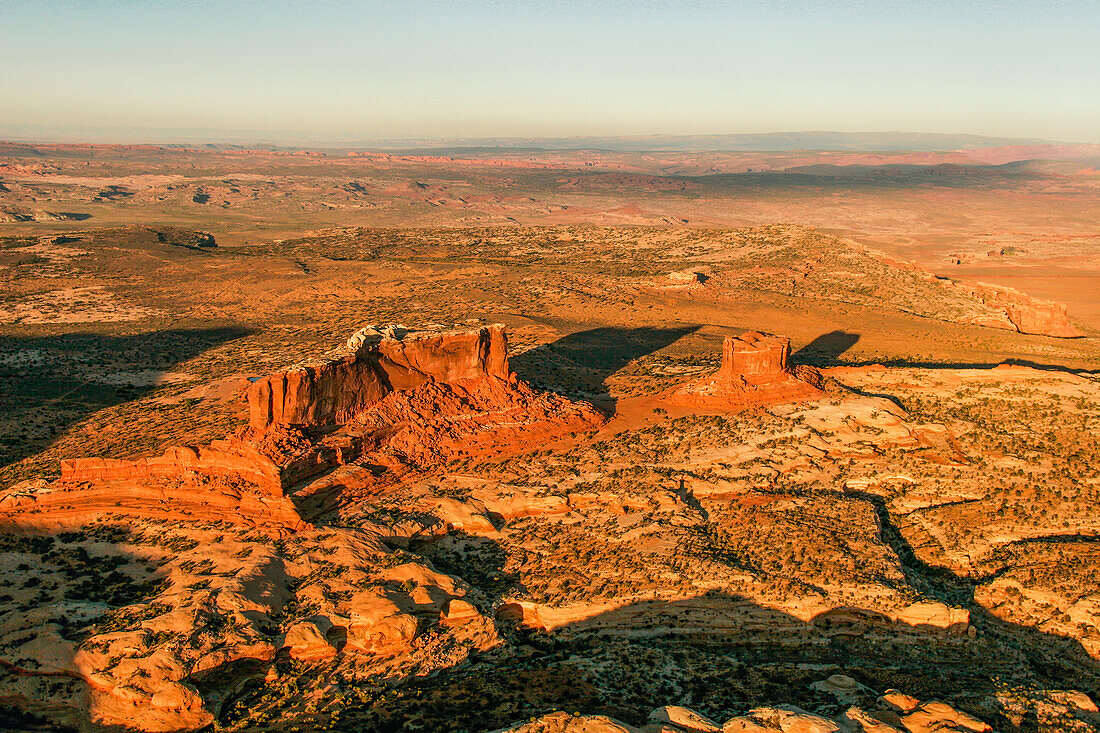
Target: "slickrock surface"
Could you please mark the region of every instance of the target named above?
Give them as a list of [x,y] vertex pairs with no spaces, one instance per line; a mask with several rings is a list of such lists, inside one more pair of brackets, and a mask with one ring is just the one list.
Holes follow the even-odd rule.
[[[455,665],[471,652],[500,643],[494,625],[477,608],[460,600],[469,587],[437,573],[417,559],[387,549],[370,530],[301,530],[283,541],[255,532],[198,525],[176,530],[171,523],[130,520],[122,525],[99,521],[58,537],[8,538],[5,551],[17,554],[41,542],[50,547],[62,574],[77,578],[89,571],[76,561],[80,557],[147,585],[132,602],[103,616],[102,592],[49,601],[32,613],[0,615],[0,644],[3,648],[5,702],[49,712],[53,718],[93,732],[117,726],[148,731],[194,730],[210,725],[224,702],[265,679],[293,686],[297,677],[284,677],[290,659],[317,678],[368,679],[378,675],[398,678]],[[73,635],[91,619],[97,619],[86,634]]]
[[793,401],[821,396],[820,375],[810,367],[795,368],[789,363],[790,341],[785,337],[749,332],[736,337],[731,336],[724,339],[721,366],[713,375],[687,384],[673,391],[669,399],[672,403],[708,408],[742,409],[756,405]]
[[[792,704],[758,707],[719,723],[689,708],[678,706],[667,706],[655,709],[643,726],[633,726],[606,716],[563,712],[550,713],[509,727],[497,729],[491,733],[932,733],[936,731],[958,733],[992,733],[992,726],[977,718],[938,700],[924,702],[892,689],[881,695],[845,675],[833,675],[810,686],[835,699],[840,711],[829,717],[818,715]],[[1044,700],[1043,723],[1057,725],[1059,730],[1088,731],[1100,722],[1096,707],[1086,696],[1074,691],[1051,694]]]

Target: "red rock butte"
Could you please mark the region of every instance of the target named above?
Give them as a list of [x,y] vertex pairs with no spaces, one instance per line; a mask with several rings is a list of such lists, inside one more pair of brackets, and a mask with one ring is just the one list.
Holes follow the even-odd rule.
[[789,338],[753,332],[748,332],[736,337],[730,336],[724,340],[722,362],[718,371],[707,377],[684,384],[670,393],[669,402],[708,409],[743,409],[754,405],[794,401],[821,396],[821,374],[812,368],[803,366],[793,367],[789,363],[790,345]]
[[297,367],[259,380],[249,388],[250,423],[253,428],[265,429],[273,425],[318,426],[345,423],[394,391],[412,389],[433,381],[450,384],[470,383],[486,379],[510,380],[513,376],[508,366],[504,326],[499,324],[468,331],[410,333],[399,327],[360,329],[348,342],[348,355],[316,364]]
[[[144,516],[215,520],[293,528],[305,525],[301,507],[308,504],[315,514],[328,506],[316,499],[317,483],[330,493],[324,474],[362,458],[373,466],[356,479],[357,485],[397,480],[406,471],[425,471],[453,459],[516,454],[544,441],[600,425],[606,418],[589,404],[533,390],[509,369],[504,325],[493,325],[465,331],[413,332],[397,326],[362,328],[332,357],[256,380],[247,390],[251,425],[206,446],[172,446],[161,456],[128,460],[89,458],[62,461],[60,481],[9,495],[0,507],[0,526],[41,527],[82,523],[106,511]],[[388,468],[379,480],[376,468]]]

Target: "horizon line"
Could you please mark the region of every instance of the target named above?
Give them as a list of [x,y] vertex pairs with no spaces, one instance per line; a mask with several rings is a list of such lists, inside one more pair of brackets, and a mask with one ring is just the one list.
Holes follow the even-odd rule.
[[[715,141],[723,139],[748,143],[774,138],[836,137],[854,144],[859,137],[912,138],[928,143],[951,140],[963,144],[937,149],[943,151],[965,148],[1011,145],[1078,146],[1096,146],[1100,143],[1046,139],[1037,137],[1014,137],[965,132],[933,132],[902,130],[776,130],[764,132],[653,133],[544,135],[374,135],[345,132],[270,129],[62,125],[38,125],[0,122],[0,142],[23,144],[152,145],[177,146],[191,144],[277,147],[306,145],[331,149],[381,147],[515,147],[559,144],[572,146],[588,142],[621,143]],[[892,140],[895,146],[904,140]],[[815,147],[798,149],[826,149]]]

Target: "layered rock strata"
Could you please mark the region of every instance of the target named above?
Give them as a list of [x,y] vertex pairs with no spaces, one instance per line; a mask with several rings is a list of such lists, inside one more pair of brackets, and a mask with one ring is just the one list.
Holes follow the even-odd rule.
[[[495,325],[467,331],[413,332],[398,326],[360,329],[334,357],[257,380],[247,390],[251,425],[206,446],[172,446],[162,456],[125,460],[89,458],[62,461],[60,482],[42,487],[21,487],[0,498],[0,526],[35,527],[79,523],[107,510],[141,516],[223,520],[293,529],[302,525],[301,505],[316,513],[329,506],[314,495],[319,486],[303,486],[309,480],[363,458],[377,468],[399,464],[423,470],[455,458],[506,454],[524,450],[530,445],[602,423],[604,417],[590,405],[535,391],[510,372],[503,325]],[[361,470],[372,481],[374,473]]]
[[429,382],[450,384],[493,379],[508,380],[511,374],[508,366],[504,326],[498,324],[468,331],[409,333],[392,328],[381,331],[370,328],[360,330],[349,340],[345,355],[319,363],[300,366],[259,380],[248,389],[250,423],[253,428],[264,429],[272,425],[317,426],[344,423],[394,391],[414,388]]
[[1052,301],[1041,300],[1011,288],[984,283],[950,282],[951,287],[964,292],[980,300],[987,306],[1004,312],[1005,316],[1014,328],[1020,333],[1050,336],[1064,338],[1077,338],[1085,335],[1069,321],[1065,304]]
[[155,481],[169,479],[225,479],[248,486],[250,491],[269,496],[282,496],[286,490],[298,482],[358,457],[366,445],[377,442],[369,436],[338,434],[312,439],[300,430],[273,426],[265,431],[243,429],[225,439],[213,441],[207,446],[177,446],[168,448],[162,456],[129,460],[90,458],[63,460],[61,464],[61,481],[66,484],[112,481]]
[[821,376],[815,369],[802,366],[794,367],[789,363],[790,343],[786,337],[767,335],[756,332],[748,332],[737,337],[727,337],[724,342],[721,369],[708,377],[690,382],[674,390],[668,398],[672,403],[711,409],[742,409],[755,405],[794,401],[816,397],[821,394]]

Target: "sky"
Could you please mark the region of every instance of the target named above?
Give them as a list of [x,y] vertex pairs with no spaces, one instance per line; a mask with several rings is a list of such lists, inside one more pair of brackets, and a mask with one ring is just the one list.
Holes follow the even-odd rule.
[[246,131],[259,139],[298,134],[320,140],[449,137],[753,133],[806,130],[943,132],[1100,143],[1100,1],[970,0],[896,2],[892,0],[705,2],[390,0],[384,2],[188,0],[130,2],[38,0],[0,0],[0,124],[41,133],[75,127],[103,137],[138,128],[180,131]]

